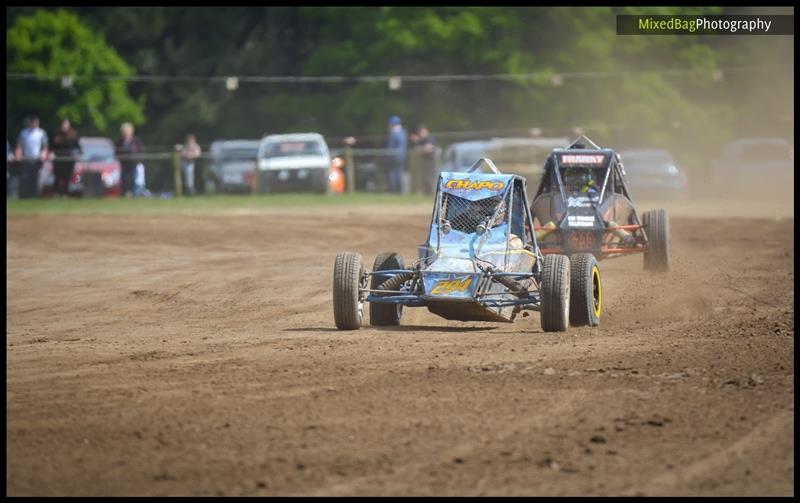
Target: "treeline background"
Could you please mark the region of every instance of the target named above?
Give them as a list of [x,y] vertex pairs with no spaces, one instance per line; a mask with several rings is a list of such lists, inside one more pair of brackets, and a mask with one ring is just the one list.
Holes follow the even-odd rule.
[[[50,132],[61,115],[70,117],[82,133],[116,137],[120,121],[133,121],[147,146],[172,145],[192,131],[204,145],[217,138],[257,138],[268,132],[318,131],[333,141],[354,134],[364,147],[383,143],[388,115],[399,114],[410,127],[423,122],[433,131],[499,131],[518,136],[538,127],[544,136],[572,136],[576,126],[601,144],[620,148],[630,146],[666,146],[698,161],[730,139],[747,135],[793,137],[793,36],[616,36],[615,14],[793,14],[793,8],[451,7],[108,7],[59,8],[7,7],[7,136],[13,141],[25,114],[36,113]],[[228,91],[224,81],[180,80],[176,77],[247,76],[332,76],[447,75],[536,74],[532,79],[404,82],[392,91],[386,82],[258,83],[239,82],[238,89]],[[106,79],[108,75],[163,76],[159,81]],[[11,78],[14,73],[40,75],[43,79]],[[72,76],[72,83],[63,81],[51,75]]]

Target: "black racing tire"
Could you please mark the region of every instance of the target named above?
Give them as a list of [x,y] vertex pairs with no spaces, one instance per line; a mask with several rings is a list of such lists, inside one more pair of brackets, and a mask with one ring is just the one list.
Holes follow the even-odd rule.
[[542,329],[546,332],[566,331],[569,325],[570,297],[570,265],[568,257],[564,255],[553,254],[544,256],[540,287],[540,317]]
[[570,326],[599,326],[602,309],[602,288],[598,262],[595,256],[589,253],[581,253],[570,256],[571,279],[570,292]]
[[[369,306],[370,320],[370,324],[374,326],[399,326],[402,315],[403,307],[401,304],[387,304],[371,302]],[[394,252],[384,252],[377,256],[374,263],[373,272],[377,271],[397,269],[405,269],[403,257],[399,254]],[[391,277],[371,275],[370,289],[380,289],[382,284],[390,282]],[[392,289],[400,287],[392,284]]]
[[643,215],[642,222],[645,227],[645,231],[648,239],[648,245],[647,249],[644,253],[644,270],[653,272],[664,273],[669,272],[671,264],[669,234],[669,221],[667,212],[663,209],[646,211]]
[[361,327],[363,316],[363,305],[359,297],[359,290],[361,278],[364,272],[361,254],[354,252],[343,252],[336,255],[333,279],[333,303],[335,324],[339,330],[355,330]]

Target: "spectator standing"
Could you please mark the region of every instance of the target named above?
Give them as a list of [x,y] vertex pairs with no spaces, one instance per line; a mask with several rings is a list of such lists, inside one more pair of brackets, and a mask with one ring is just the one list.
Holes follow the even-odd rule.
[[[12,191],[11,182],[12,181],[11,168],[13,162],[15,158],[14,153],[11,147],[9,140],[7,138],[7,196],[12,195]],[[17,181],[16,175],[13,180]]]
[[74,170],[76,158],[78,157],[81,150],[78,133],[71,125],[69,119],[63,119],[60,124],[59,128],[53,138],[52,145],[52,150],[55,155],[53,163],[55,182],[55,193],[60,196],[68,196],[68,192],[69,182],[72,176]]
[[21,198],[31,198],[38,196],[38,180],[43,161],[48,157],[48,140],[46,132],[39,127],[39,120],[37,116],[28,116],[25,120],[25,127],[18,136],[16,150],[16,160],[21,161],[17,194]]
[[121,135],[116,144],[116,149],[117,153],[120,157],[121,171],[121,192],[123,196],[129,197],[133,197],[135,171],[137,166],[141,161],[138,156],[143,150],[143,145],[139,138],[134,134],[134,127],[131,123],[127,122],[122,124],[120,129]]
[[135,167],[134,192],[134,197],[151,197],[152,195],[150,191],[146,188],[145,169],[144,164],[140,163]]
[[425,194],[431,194],[436,185],[438,176],[436,161],[436,143],[434,138],[425,125],[420,125],[414,135],[414,149],[415,153],[418,157],[417,161],[420,166],[420,179],[416,183],[422,190]]
[[388,158],[388,190],[391,192],[407,192],[407,186],[405,178],[405,165],[407,150],[407,135],[405,130],[402,126],[400,117],[394,115],[389,118],[389,132],[387,142],[387,147],[390,151]]
[[183,177],[184,183],[187,189],[187,193],[192,196],[196,193],[194,173],[195,173],[195,160],[201,156],[202,151],[193,134],[186,135],[186,141],[181,150],[181,170]]

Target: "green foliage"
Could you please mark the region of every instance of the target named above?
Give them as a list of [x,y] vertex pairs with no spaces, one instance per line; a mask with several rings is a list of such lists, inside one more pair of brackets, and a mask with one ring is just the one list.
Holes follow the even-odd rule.
[[36,10],[30,14],[17,17],[13,25],[7,29],[7,71],[11,73],[28,73],[43,77],[50,75],[74,76],[72,87],[63,88],[61,81],[43,80],[35,82],[20,80],[7,80],[7,107],[12,118],[34,112],[40,115],[44,128],[54,127],[59,117],[67,117],[79,127],[85,125],[98,132],[107,133],[121,121],[144,122],[144,100],[133,101],[127,90],[127,83],[122,80],[104,80],[97,77],[105,75],[129,76],[134,72],[112,47],[108,46],[102,37],[90,29],[73,13],[63,10],[52,11]]
[[[389,90],[385,82],[321,84],[269,84],[240,82],[239,89],[229,92],[221,82],[185,81],[128,84],[147,99],[143,109],[149,120],[138,131],[148,145],[168,146],[194,131],[204,145],[217,138],[258,137],[264,133],[316,130],[329,137],[373,136],[375,145],[383,144],[388,115],[399,114],[408,128],[424,121],[432,131],[541,128],[546,135],[571,136],[577,126],[599,142],[617,147],[657,145],[679,150],[712,149],[736,135],[793,127],[793,77],[785,72],[765,80],[763,74],[717,74],[720,67],[785,64],[793,58],[792,37],[724,36],[616,36],[616,14],[737,14],[736,8],[669,7],[399,7],[281,7],[207,8],[152,7],[136,8],[83,7],[71,9],[99,35],[81,37],[107,41],[139,74],[208,76],[219,75],[321,76],[483,74],[518,74],[512,81],[404,82],[399,90]],[[109,111],[109,99],[128,93],[118,82],[76,82],[79,100],[66,94],[57,83],[9,82],[8,106],[20,110],[58,110],[113,122],[126,113]],[[123,63],[114,55],[84,58],[59,55],[71,46],[52,43],[59,56],[31,51],[24,59],[8,52],[9,71],[61,72],[80,64],[79,72],[91,75],[132,71],[112,66]],[[63,18],[60,24],[72,26],[79,21],[52,10],[20,8],[9,10],[14,29],[22,18]],[[8,45],[27,47],[25,39],[8,29]],[[663,71],[688,68],[692,72],[670,73]],[[128,100],[128,108],[141,105]],[[25,70],[11,68],[25,63]]]

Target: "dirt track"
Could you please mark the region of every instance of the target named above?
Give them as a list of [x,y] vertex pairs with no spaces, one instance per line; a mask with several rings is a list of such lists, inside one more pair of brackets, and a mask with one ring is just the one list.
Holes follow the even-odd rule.
[[425,233],[430,208],[406,208],[398,219],[390,210],[364,207],[345,210],[319,210],[300,217],[277,211],[235,216],[87,217],[14,217],[7,220],[7,489],[9,495],[702,495],[793,495],[794,367],[793,220],[672,218],[674,271],[665,277],[643,273],[641,256],[602,262],[605,310],[600,328],[542,334],[537,313],[514,324],[446,322],[422,309],[406,310],[402,328],[337,332],[332,323],[330,283],[334,254],[344,249],[360,251],[369,264],[378,252],[394,249],[411,258]]

